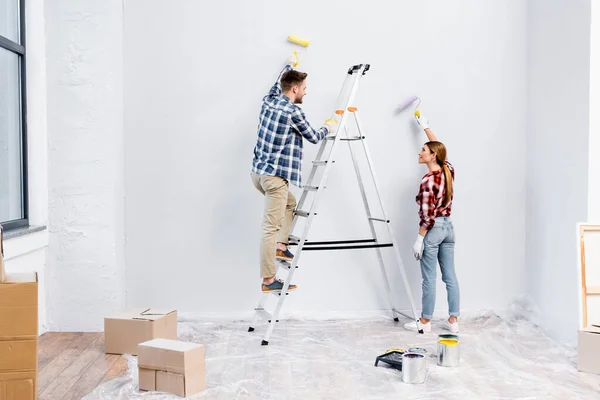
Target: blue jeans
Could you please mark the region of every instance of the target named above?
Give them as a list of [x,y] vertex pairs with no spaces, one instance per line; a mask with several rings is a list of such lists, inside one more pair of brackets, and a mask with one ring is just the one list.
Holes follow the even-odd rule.
[[455,271],[454,260],[454,256],[455,236],[452,222],[450,217],[437,217],[433,228],[428,231],[424,239],[424,246],[423,255],[420,261],[422,277],[422,317],[426,319],[432,319],[435,304],[436,288],[436,276],[437,264],[439,260],[442,277],[442,281],[446,284],[450,316],[459,316],[459,286]]

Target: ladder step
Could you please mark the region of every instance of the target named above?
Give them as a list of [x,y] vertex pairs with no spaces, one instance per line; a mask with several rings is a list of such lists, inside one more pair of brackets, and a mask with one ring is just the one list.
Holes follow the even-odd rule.
[[[326,160],[322,161],[312,161],[312,163],[316,166],[323,166],[327,164],[329,162]],[[333,164],[336,161],[332,161]]]
[[317,191],[319,187],[317,186],[304,186],[304,188],[303,189],[307,191]]
[[296,210],[294,214],[300,217],[307,217],[311,214],[309,212],[301,210]]
[[[276,263],[278,266],[279,267],[283,269],[290,270],[291,268],[291,264],[290,262],[278,259],[276,259]],[[298,266],[295,267],[298,268]]]
[[270,313],[263,309],[256,309],[257,314],[263,319],[266,320],[270,320],[272,319],[272,315]]
[[296,236],[292,235],[289,235],[288,237],[288,241],[293,242],[299,243],[300,242],[300,238]]
[[372,217],[371,218],[367,218],[372,221],[376,221],[381,222],[388,223],[391,221],[384,219],[380,218],[376,218]]
[[[353,141],[360,140],[364,139],[364,136],[354,136],[356,137],[342,138],[339,140],[343,141]],[[326,140],[333,140],[337,137],[334,135],[330,135],[325,137]]]

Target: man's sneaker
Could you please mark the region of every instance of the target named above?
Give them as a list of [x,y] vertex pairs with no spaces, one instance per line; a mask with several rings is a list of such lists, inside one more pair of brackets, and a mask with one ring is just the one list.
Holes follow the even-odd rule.
[[[274,292],[281,291],[284,285],[283,281],[277,278],[274,282],[269,285],[267,285],[263,283],[262,286],[262,291],[265,292]],[[288,292],[293,291],[297,289],[297,286],[295,285],[290,284],[288,288]]]
[[288,249],[284,250],[278,249],[276,251],[276,259],[278,259],[291,262],[293,260],[294,256]]
[[459,331],[459,327],[458,322],[451,323],[447,320],[446,319],[443,323],[442,327],[447,330],[448,330],[453,333],[458,333]]
[[418,325],[418,330],[423,330],[424,334],[425,333],[431,332],[431,321],[425,324],[421,324],[420,319],[416,324],[414,321],[406,323],[404,326],[405,329],[413,331],[417,331],[417,323]]

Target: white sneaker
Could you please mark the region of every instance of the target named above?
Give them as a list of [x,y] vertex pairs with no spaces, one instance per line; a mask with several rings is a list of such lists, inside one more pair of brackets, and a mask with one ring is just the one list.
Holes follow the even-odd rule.
[[424,334],[425,333],[431,332],[431,321],[425,324],[421,324],[420,320],[416,323],[413,321],[404,324],[404,328],[408,330],[415,331],[417,331],[417,324],[418,326],[418,330],[423,330]]
[[451,323],[447,320],[446,319],[443,323],[442,327],[447,330],[448,330],[453,333],[458,333],[459,331],[459,327],[458,322]]

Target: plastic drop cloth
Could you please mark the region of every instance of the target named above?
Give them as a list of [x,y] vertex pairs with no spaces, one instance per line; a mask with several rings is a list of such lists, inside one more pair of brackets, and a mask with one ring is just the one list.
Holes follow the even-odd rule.
[[[268,346],[260,346],[265,327],[257,327],[256,332],[248,333],[248,321],[230,321],[179,319],[179,335],[181,340],[203,343],[206,349],[207,390],[188,398],[196,399],[506,399],[600,399],[600,376],[577,372],[576,348],[559,346],[545,335],[533,322],[535,316],[526,301],[515,302],[502,316],[491,312],[470,318],[461,318],[460,349],[460,364],[456,367],[441,367],[436,365],[436,346],[437,334],[446,332],[434,321],[432,333],[422,335],[402,329],[403,321],[395,324],[387,314],[377,319],[312,320],[282,319],[276,328]],[[400,372],[381,362],[374,367],[376,357],[393,348],[425,347],[428,352],[428,375],[424,384],[402,383]],[[182,399],[174,395],[138,391],[137,357],[128,356],[129,375],[106,382],[86,396],[84,400],[125,399]]]

